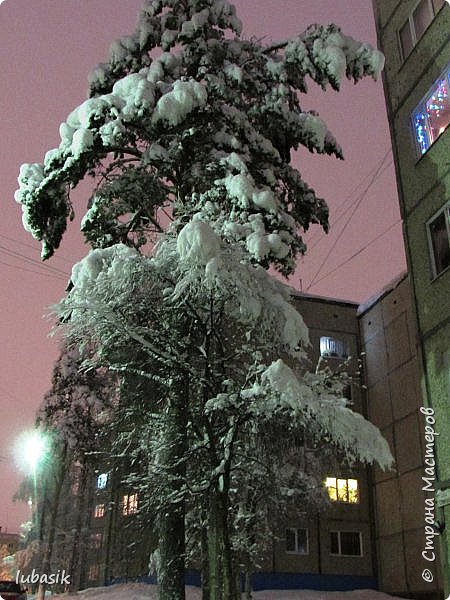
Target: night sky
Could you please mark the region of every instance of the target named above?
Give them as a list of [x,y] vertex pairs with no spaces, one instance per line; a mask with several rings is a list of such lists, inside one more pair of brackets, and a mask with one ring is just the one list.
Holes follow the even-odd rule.
[[[58,355],[57,342],[47,337],[52,325],[48,317],[49,307],[63,296],[72,265],[87,252],[77,228],[88,197],[89,184],[83,184],[73,198],[78,218],[66,235],[56,256],[46,263],[39,262],[40,245],[22,229],[20,207],[14,201],[19,166],[25,162],[41,162],[46,151],[59,144],[58,125],[86,98],[88,72],[98,63],[106,60],[109,42],[133,31],[141,0],[5,0],[0,7],[0,70],[2,81],[0,100],[1,141],[0,146],[1,217],[0,226],[0,325],[2,345],[0,376],[0,526],[9,531],[17,531],[20,523],[28,517],[27,505],[13,505],[11,498],[21,478],[12,451],[19,433],[33,425],[35,412],[50,384],[52,366]],[[381,81],[364,80],[356,86],[346,81],[341,92],[324,92],[311,83],[310,91],[302,100],[303,109],[317,109],[344,149],[345,161],[311,154],[303,149],[293,158],[305,180],[329,203],[331,214],[331,232],[327,237],[316,227],[306,237],[310,250],[300,262],[291,284],[310,293],[360,302],[366,300],[405,269],[402,235],[382,85]],[[238,13],[244,25],[244,35],[275,41],[297,34],[313,23],[338,23],[346,34],[377,45],[371,0],[234,0]]]

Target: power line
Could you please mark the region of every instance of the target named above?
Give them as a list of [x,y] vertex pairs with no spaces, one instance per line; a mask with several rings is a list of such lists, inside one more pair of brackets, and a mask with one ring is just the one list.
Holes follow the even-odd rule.
[[318,269],[312,279],[309,285],[306,289],[308,290],[313,285],[322,269],[325,264],[339,241],[347,228],[357,210],[365,198],[367,193],[375,181],[379,174],[382,168],[383,164],[390,152],[390,148],[389,148],[378,167],[375,173],[370,180],[368,184],[360,196],[350,215],[346,221],[343,227],[321,263]]
[[58,279],[58,280],[67,282],[70,276],[64,277],[56,273],[42,271],[38,271],[26,268],[19,265],[13,265],[0,260],[0,264],[13,269],[36,274],[42,276],[50,277],[54,279]]
[[45,264],[33,258],[14,250],[0,244],[0,250],[6,255],[25,262],[37,267],[43,271],[51,272],[57,275],[63,276],[66,278],[70,277],[66,272],[58,268],[51,265]]
[[[385,159],[385,156],[379,163],[378,165],[373,167],[359,182],[347,195],[343,201],[339,203],[335,210],[340,211],[345,205],[348,201],[353,199],[354,195],[357,191],[363,184],[366,180],[373,176],[379,168],[383,163]],[[309,240],[308,244],[313,244],[312,246],[308,246],[312,249],[326,237],[321,235],[321,232],[316,230],[315,234]],[[354,203],[355,202],[351,202],[350,206],[345,209],[336,220],[333,224],[333,226],[339,222]],[[389,163],[379,176],[384,173],[385,169],[389,167],[393,162],[392,157]],[[314,243],[317,238],[319,238],[318,242]]]
[[[30,248],[36,251],[36,247],[33,245],[11,237],[4,234],[0,234],[0,238],[4,238],[4,239],[9,241],[20,245],[25,247]],[[58,254],[59,255],[55,255],[52,258],[65,262],[68,264],[73,264],[73,262],[69,259],[65,257]]]
[[[308,244],[309,251],[313,250],[318,244],[327,239],[327,237],[323,235],[322,236],[320,232],[316,232],[316,235],[312,238]],[[334,228],[345,216],[348,212],[355,204],[358,200],[359,197],[355,197],[357,198],[346,208],[342,211],[338,217],[333,223]],[[391,159],[382,169],[376,176],[374,180],[372,181],[372,185],[391,167],[393,163],[392,157]],[[354,189],[354,191],[359,188],[363,181],[365,181],[369,176],[373,177],[372,170]],[[353,193],[353,190],[347,197],[342,204],[338,209],[342,208],[345,204],[350,198]],[[385,159],[383,159],[375,169],[374,174],[378,170],[383,163]],[[314,239],[318,237],[317,241],[314,242]]]
[[[399,219],[393,223],[385,230],[378,235],[347,259],[338,265],[330,271],[315,281],[315,286],[321,281],[331,275],[343,266],[348,263],[364,251],[371,245],[377,241],[392,229],[400,223],[401,223],[401,219]],[[311,284],[308,289],[313,285]]]

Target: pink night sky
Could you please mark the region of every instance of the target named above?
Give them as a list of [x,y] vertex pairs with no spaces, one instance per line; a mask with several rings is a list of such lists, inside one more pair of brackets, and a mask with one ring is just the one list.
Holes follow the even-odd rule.
[[[33,427],[35,413],[50,385],[52,366],[59,352],[56,341],[48,338],[52,322],[45,318],[50,306],[62,298],[72,265],[86,253],[77,226],[85,208],[88,187],[82,186],[73,198],[78,220],[66,235],[56,256],[46,263],[39,262],[40,246],[22,227],[20,207],[14,201],[19,166],[25,162],[41,162],[46,151],[59,144],[58,126],[86,96],[88,72],[99,62],[106,60],[110,41],[133,31],[141,0],[7,0],[0,3],[0,70],[2,81],[0,101],[1,141],[0,146],[1,216],[0,226],[1,328],[0,407],[0,525],[4,531],[18,531],[20,523],[30,517],[27,505],[12,503],[12,497],[22,477],[12,450],[20,433]],[[297,273],[290,283],[310,293],[361,302],[373,295],[406,268],[389,134],[381,81],[364,80],[356,86],[346,81],[341,92],[325,92],[311,84],[310,93],[302,99],[303,109],[317,109],[344,148],[345,162],[299,151],[294,159],[304,178],[329,203],[331,214],[331,231],[327,237],[317,228],[308,233],[309,253],[299,261]],[[244,26],[244,35],[275,41],[300,33],[311,23],[336,23],[349,35],[376,45],[374,19],[370,0],[233,0]]]

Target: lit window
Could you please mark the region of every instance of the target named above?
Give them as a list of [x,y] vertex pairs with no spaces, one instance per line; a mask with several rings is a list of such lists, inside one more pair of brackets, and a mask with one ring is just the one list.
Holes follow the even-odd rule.
[[103,518],[105,514],[105,504],[97,504],[95,507],[94,513],[94,517],[97,518]]
[[450,202],[445,207],[438,212],[427,224],[427,229],[432,261],[433,276],[435,277],[450,266]]
[[93,581],[99,579],[100,569],[98,564],[94,564],[89,566],[88,575],[88,580]]
[[424,154],[428,149],[445,130],[450,122],[450,99],[449,95],[450,81],[450,67],[449,65],[441,77],[433,86],[425,98],[416,108],[413,113],[412,118],[417,148],[420,155]]
[[332,555],[343,556],[362,556],[362,545],[361,532],[357,531],[330,531],[330,552]]
[[359,502],[358,480],[354,479],[327,477],[325,484],[330,499],[335,502],[340,502],[353,504]]
[[322,357],[345,358],[349,357],[348,356],[347,348],[346,344],[343,340],[335,339],[331,337],[322,336],[320,339],[320,353]]
[[137,493],[132,494],[123,496],[122,509],[122,515],[126,516],[137,513],[138,497]]
[[77,496],[78,496],[80,492],[81,482],[81,469],[79,463],[75,463],[72,468],[71,475],[71,491],[72,495]]
[[424,33],[427,28],[443,5],[445,0],[421,0],[410,15],[402,27],[399,32],[399,37],[403,60],[405,60]]
[[107,484],[108,478],[108,474],[106,473],[101,473],[97,478],[97,489],[105,489]]
[[286,553],[307,554],[309,553],[309,548],[308,529],[304,528],[287,528],[286,531]]

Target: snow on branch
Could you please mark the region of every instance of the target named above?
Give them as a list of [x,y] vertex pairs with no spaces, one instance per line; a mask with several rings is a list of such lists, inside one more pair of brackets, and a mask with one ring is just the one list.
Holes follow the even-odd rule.
[[[42,258],[48,258],[59,245],[72,211],[69,192],[82,178],[96,170],[108,178],[113,166],[119,172],[124,169],[127,156],[137,168],[152,174],[156,190],[174,190],[165,200],[177,202],[176,212],[185,220],[200,212],[209,213],[209,219],[214,218],[224,239],[240,243],[261,266],[273,265],[286,276],[294,270],[296,255],[306,250],[300,232],[314,222],[327,229],[327,207],[290,164],[291,152],[303,145],[312,152],[333,154],[342,159],[342,151],[331,132],[316,113],[302,111],[298,92],[306,92],[306,77],[310,78],[323,87],[330,85],[338,90],[344,75],[356,81],[364,76],[378,77],[384,61],[379,52],[346,36],[334,25],[309,27],[304,33],[282,43],[266,47],[256,42],[239,38],[241,27],[233,6],[225,0],[199,0],[192,2],[162,0],[145,2],[136,33],[113,43],[108,66],[98,67],[91,81],[95,92],[71,113],[60,128],[61,144],[46,154],[43,164],[22,165],[15,199],[22,205],[24,227],[43,243]],[[149,224],[163,200],[157,192],[157,203],[152,203]],[[159,46],[163,53],[153,59],[148,52]],[[236,34],[234,40],[224,35],[228,28]],[[120,215],[114,215],[115,226],[120,228]],[[111,234],[109,244],[121,237]]]
[[310,419],[326,434],[330,437],[333,444],[344,450],[348,459],[355,460],[370,464],[376,461],[382,469],[391,468],[393,460],[388,444],[378,429],[361,415],[348,408],[346,399],[339,395],[342,385],[338,382],[334,388],[325,384],[326,373],[320,371],[314,374],[304,373],[301,380],[281,358],[271,364],[261,375],[261,390],[266,398],[262,411],[284,409],[307,424]]

